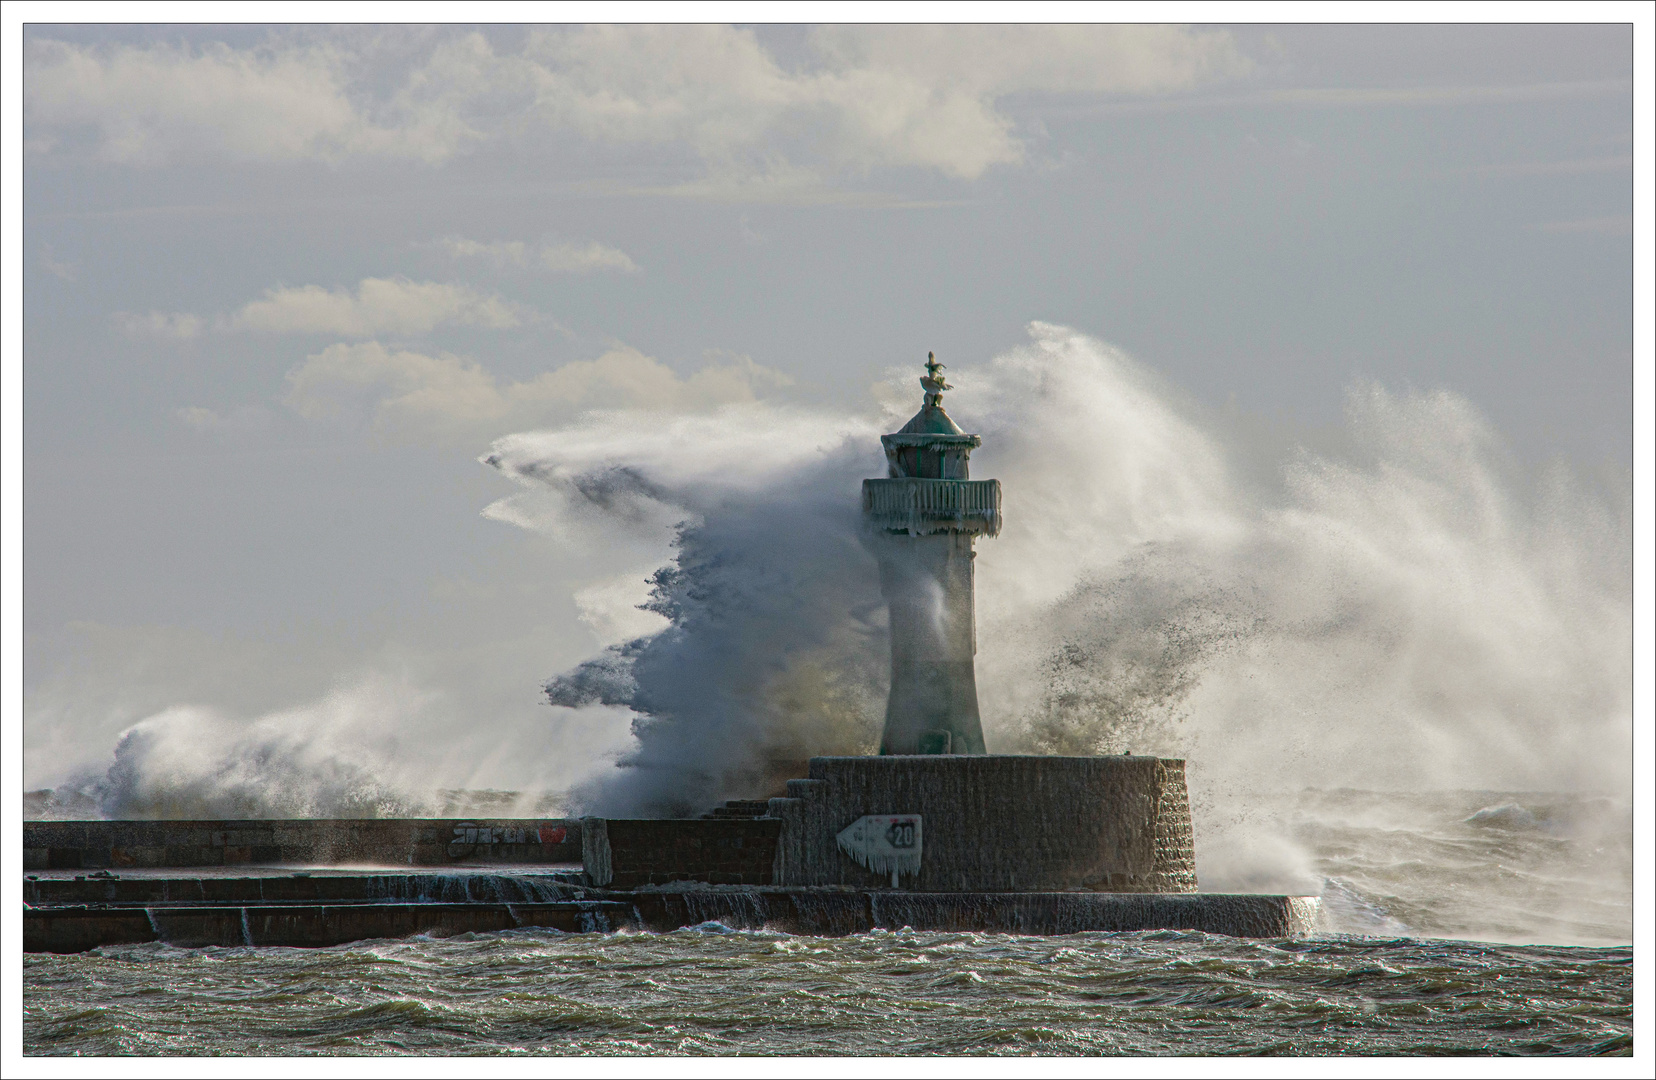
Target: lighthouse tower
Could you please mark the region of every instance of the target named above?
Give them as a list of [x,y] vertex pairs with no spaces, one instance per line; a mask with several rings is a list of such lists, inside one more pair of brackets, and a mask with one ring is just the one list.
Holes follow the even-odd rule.
[[933,354],[928,354],[922,409],[898,432],[882,436],[889,477],[863,481],[863,513],[881,569],[881,587],[890,611],[891,682],[880,754],[985,754],[975,683],[974,658],[976,649],[973,586],[974,539],[998,534],[1001,524],[1001,494],[998,480],[969,480],[968,455],[982,443],[978,435],[965,433],[946,413],[940,400],[948,385]]

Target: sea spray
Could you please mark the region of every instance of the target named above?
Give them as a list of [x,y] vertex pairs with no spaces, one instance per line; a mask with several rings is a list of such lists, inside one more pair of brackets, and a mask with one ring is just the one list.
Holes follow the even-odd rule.
[[[1271,488],[1238,479],[1264,472],[1242,446],[1121,352],[1060,327],[1034,324],[1031,343],[980,367],[956,365],[955,410],[985,438],[977,460],[1005,486],[1006,530],[978,556],[979,679],[992,752],[1133,752],[1189,755],[1194,779],[1210,792],[1316,784],[1616,789],[1632,716],[1627,688],[1630,563],[1620,494],[1579,490],[1559,468],[1533,493],[1513,481],[1496,436],[1469,403],[1447,392],[1398,396],[1370,384],[1352,389],[1344,454],[1292,453]],[[705,425],[671,462],[647,453],[632,461],[625,424],[563,441],[504,440],[488,460],[529,485],[546,476],[566,506],[594,487],[585,515],[615,502],[615,485],[582,479],[624,476],[631,499],[618,522],[640,521],[639,498],[681,514],[675,563],[656,575],[650,606],[671,624],[550,682],[554,704],[600,701],[633,709],[639,750],[587,798],[614,811],[687,812],[714,798],[756,794],[770,761],[854,750],[883,694],[883,626],[870,561],[855,543],[854,481],[878,469],[872,448],[845,441],[764,465],[765,478],[720,472],[765,429],[768,445],[799,447],[790,416],[758,406]],[[852,716],[831,724],[811,694],[778,709],[775,686],[804,669]]]
[[430,808],[406,777],[389,768],[396,712],[416,705],[376,685],[368,692],[334,694],[320,709],[292,709],[265,716],[250,724],[235,724],[208,710],[186,706],[167,710],[127,729],[113,749],[113,762],[103,774],[74,778],[62,788],[92,797],[105,818],[412,817]]
[[[1190,759],[1200,876],[1206,887],[1321,892],[1326,883],[1295,824],[1261,795],[1317,787],[1625,792],[1630,723],[1630,500],[1624,483],[1583,484],[1558,462],[1528,481],[1473,405],[1447,391],[1399,394],[1361,382],[1348,393],[1345,430],[1316,450],[1238,436],[1117,350],[1060,327],[1034,324],[1031,342],[979,367],[956,364],[954,410],[985,439],[976,461],[1005,487],[1006,529],[978,558],[979,684],[991,752],[1172,754]],[[691,812],[716,798],[766,794],[767,764],[816,753],[867,752],[846,736],[871,731],[883,696],[883,625],[848,514],[855,479],[879,469],[848,440],[801,460],[763,485],[724,485],[713,468],[686,483],[696,453],[724,461],[729,451],[688,446],[673,484],[639,463],[654,500],[683,509],[676,561],[657,574],[648,606],[670,622],[662,633],[632,641],[548,684],[555,704],[600,700],[635,711],[639,751],[583,797],[614,812]],[[781,709],[766,696],[778,674],[806,670],[836,690],[840,719],[809,694]],[[580,459],[495,456],[514,476],[581,473]],[[747,428],[774,422],[772,441],[789,445],[787,419],[749,415]],[[619,433],[601,460],[608,469],[628,460]],[[1618,889],[1619,864],[1588,873]]]
[[[1447,391],[1399,393],[1365,383],[1350,390],[1344,429],[1298,447],[1293,431],[1252,433],[1191,402],[1120,351],[1063,327],[1032,324],[1030,342],[981,364],[954,359],[952,410],[985,441],[973,465],[1003,482],[1007,527],[977,558],[978,688],[991,752],[1162,753],[1188,757],[1203,887],[1316,890],[1332,875],[1360,891],[1362,874],[1334,872],[1307,832],[1307,805],[1265,797],[1314,788],[1421,789],[1600,793],[1610,796],[1603,835],[1623,835],[1630,723],[1631,489],[1625,474],[1589,482],[1558,463],[1529,479],[1472,404]],[[636,635],[548,683],[554,726],[544,751],[595,778],[569,794],[569,809],[614,814],[695,814],[722,798],[768,794],[814,753],[869,753],[877,738],[889,649],[875,563],[858,540],[857,486],[884,471],[877,437],[914,406],[904,391],[884,414],[847,416],[758,402],[683,417],[614,411],[499,440],[484,460],[519,487],[485,509],[488,517],[551,536],[576,558],[585,544],[661,551],[660,568],[637,573],[637,596],[660,631]],[[394,737],[423,706],[419,690],[393,688],[230,726],[186,708],[159,714],[125,733],[112,769],[87,779],[106,813],[212,816],[410,812],[430,799],[430,766],[452,750]],[[1619,890],[1626,851],[1614,841],[1580,879]],[[590,744],[562,737],[573,721],[632,729]],[[587,745],[630,746],[618,765]]]
[[[691,814],[730,794],[769,794],[818,752],[865,753],[873,749],[886,655],[883,609],[873,559],[860,545],[857,493],[861,477],[880,460],[877,439],[869,448],[842,434],[849,425],[804,431],[790,414],[742,406],[700,422],[671,459],[653,459],[617,470],[614,456],[630,449],[625,439],[570,441],[582,455],[545,458],[564,444],[543,440],[502,441],[488,460],[522,481],[549,485],[554,499],[592,512],[618,500],[617,486],[626,488],[621,526],[678,516],[673,563],[654,575],[647,607],[669,620],[666,630],[622,644],[548,683],[548,698],[557,706],[614,705],[634,710],[638,748],[625,767],[583,795],[587,808],[609,814]],[[722,437],[753,450],[767,442],[781,448],[745,470],[730,465],[739,456],[712,442]],[[710,475],[691,471],[697,454],[705,454]]]
[[[529,740],[510,728],[490,730],[486,718],[473,729],[456,731],[441,722],[445,713],[465,714],[466,709],[408,678],[372,672],[341,680],[341,688],[317,700],[249,718],[202,705],[181,705],[159,711],[122,731],[101,768],[75,770],[49,790],[31,793],[28,816],[45,818],[230,819],[239,818],[566,817],[567,786],[506,791],[448,786],[477,777],[499,780],[488,768],[502,747],[543,749],[545,735]],[[538,766],[512,762],[518,771],[578,777],[601,765],[616,739],[602,731],[614,722],[602,709],[569,710],[557,744],[563,752]],[[533,702],[532,682],[520,694]]]

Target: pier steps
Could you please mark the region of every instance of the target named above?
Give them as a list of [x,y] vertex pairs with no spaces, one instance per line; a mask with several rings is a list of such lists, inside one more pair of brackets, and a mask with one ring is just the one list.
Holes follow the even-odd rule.
[[726,820],[749,820],[767,816],[769,812],[769,800],[729,800],[701,816],[702,819]]
[[627,929],[666,932],[715,922],[731,928],[831,936],[883,930],[1057,934],[1108,931],[1174,930],[1278,938],[1309,934],[1317,914],[1316,898],[1263,895],[1059,893],[918,893],[895,890],[713,886],[619,890],[581,886],[572,874],[475,875],[456,893],[452,883],[433,888],[433,875],[411,875],[401,884],[384,875],[297,877],[287,871],[267,875],[203,880],[186,876],[27,882],[23,947],[32,952],[77,952],[108,945],[157,942],[178,946],[326,946],[366,939],[543,928],[568,933],[601,933]]

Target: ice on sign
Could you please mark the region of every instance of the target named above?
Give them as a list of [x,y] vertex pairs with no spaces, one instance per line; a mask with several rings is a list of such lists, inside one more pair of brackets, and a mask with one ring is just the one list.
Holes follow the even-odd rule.
[[865,815],[841,831],[836,838],[839,848],[861,865],[876,873],[890,873],[892,888],[898,887],[900,874],[916,875],[920,872],[922,851],[922,817],[915,814]]

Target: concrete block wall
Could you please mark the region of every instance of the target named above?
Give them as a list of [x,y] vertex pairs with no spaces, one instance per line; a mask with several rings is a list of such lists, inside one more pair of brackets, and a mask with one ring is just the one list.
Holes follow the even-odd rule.
[[1192,930],[1248,937],[1294,937],[1314,932],[1319,912],[1318,898],[1259,895],[1131,895],[1088,892],[1038,893],[894,893],[887,890],[711,889],[626,892],[591,890],[588,898],[553,902],[282,904],[34,907],[23,912],[24,951],[71,953],[114,944],[161,940],[177,946],[242,945],[319,947],[368,938],[497,931],[532,926],[589,934],[636,926],[665,932],[714,920],[733,927],[779,929],[793,934],[844,935],[880,928],[1027,934],[1064,934],[1101,931]]
[[808,778],[789,782],[789,797],[769,801],[769,818],[674,820],[469,820],[25,821],[25,870],[217,867],[252,864],[419,866],[582,863],[592,883],[621,889],[687,880],[727,885],[844,886],[890,889],[890,876],[866,869],[837,848],[837,833],[865,814],[920,813],[925,824],[920,873],[903,875],[901,887],[930,892],[1090,890],[1169,893],[1195,891],[1194,853],[1183,761],[1142,757],[1050,757],[931,755],[811,759]]
[[200,867],[252,864],[338,865],[345,864],[439,866],[482,863],[541,864],[576,862],[581,858],[580,822],[568,819],[339,819],[327,820],[271,819],[198,821],[37,821],[24,823],[25,869]]
[[781,822],[769,819],[613,819],[583,818],[583,866],[592,885],[623,889],[685,881],[725,885],[771,885]]
[[1183,760],[1133,756],[1089,757],[988,755],[873,756],[811,758],[808,778],[788,782],[788,796],[770,800],[770,814],[784,823],[775,876],[778,885],[890,888],[890,876],[864,868],[837,847],[838,833],[863,815],[920,814],[924,823],[920,873],[901,877],[901,888],[929,892],[1089,890],[1140,893],[1195,892],[1194,852]]
[[1144,890],[1121,890],[1171,893],[1196,891],[1196,879],[1193,828],[1183,759],[1155,759],[1158,763],[1157,787],[1158,791],[1157,809],[1154,828],[1155,852],[1153,868]]

